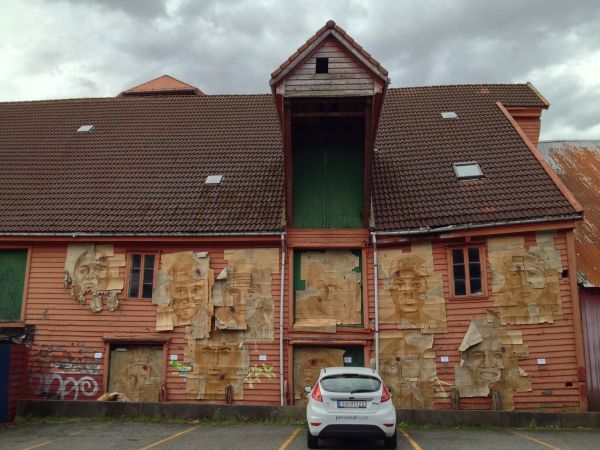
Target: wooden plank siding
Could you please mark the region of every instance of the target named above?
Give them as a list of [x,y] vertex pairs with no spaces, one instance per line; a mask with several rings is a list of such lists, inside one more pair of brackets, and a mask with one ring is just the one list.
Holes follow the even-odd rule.
[[27,361],[27,347],[23,344],[12,344],[10,347],[9,366],[8,375],[8,400],[6,421],[11,421],[14,419],[17,407],[17,401],[22,397],[25,381]]
[[[522,331],[523,339],[529,350],[529,358],[519,359],[519,365],[531,376],[533,391],[522,393],[514,392],[515,409],[576,411],[580,409],[580,401],[575,339],[574,321],[569,279],[561,278],[560,285],[564,317],[551,324],[517,325],[507,325],[507,329],[518,329]],[[499,311],[493,304],[492,298],[463,300],[449,299],[450,292],[446,245],[441,241],[433,241],[432,246],[435,271],[442,273],[444,288],[448,333],[438,333],[434,335],[434,349],[436,353],[436,364],[439,381],[435,388],[435,407],[441,409],[451,409],[450,393],[454,380],[454,365],[461,363],[458,349],[472,318],[484,316],[486,310]],[[460,398],[460,409],[492,409],[491,396],[488,398]],[[558,232],[555,238],[555,248],[561,252],[563,269],[568,269],[566,232]],[[368,263],[369,291],[369,316],[374,318],[373,260],[371,250]],[[535,233],[524,234],[526,248],[535,245]],[[410,245],[383,246],[386,249],[394,248],[409,252]],[[539,367],[536,358],[546,358],[547,364]],[[488,286],[491,286],[491,269],[487,262]],[[440,356],[449,356],[449,362],[445,363],[440,362]],[[382,325],[380,330],[397,329],[393,326]],[[380,290],[384,287],[380,280]]]
[[542,108],[507,108],[508,111],[531,142],[535,147],[538,144],[541,126],[541,120]]
[[[283,81],[283,91],[285,97],[306,97],[315,96],[319,97],[342,96],[373,96],[376,90],[380,91],[382,86],[372,73],[360,62],[338,43],[333,38],[329,38],[289,75]],[[328,73],[316,73],[316,58],[328,58]]]
[[[284,297],[284,375],[288,402],[292,401],[293,372],[292,361],[294,345],[364,345],[366,364],[374,351],[374,297],[373,250],[369,243],[369,230],[365,229],[332,229],[324,230],[290,229],[288,234]],[[157,335],[170,337],[167,354],[176,354],[182,361],[186,343],[182,326],[173,331],[160,333],[155,332],[156,308],[149,300],[129,300],[120,295],[120,309],[112,313],[104,311],[96,315],[78,304],[63,287],[66,244],[33,244],[25,316],[27,325],[35,325],[35,334],[28,361],[30,387],[35,387],[36,377],[58,375],[64,381],[73,377],[72,385],[85,376],[91,377],[99,388],[93,393],[82,384],[78,392],[78,399],[93,399],[102,393],[107,374],[104,365],[106,358],[94,359],[94,353],[106,351],[104,337],[118,335],[151,339]],[[365,299],[365,326],[339,328],[335,334],[293,331],[293,307],[293,250],[302,248],[326,249],[331,248],[363,249],[363,295]],[[533,391],[515,394],[515,409],[579,410],[580,402],[573,310],[569,279],[564,277],[560,282],[564,317],[552,324],[507,326],[522,331],[524,342],[529,348],[529,357],[520,360],[520,366],[531,376]],[[473,317],[483,316],[486,309],[498,311],[491,298],[462,300],[449,299],[449,284],[446,241],[434,239],[432,246],[435,271],[442,273],[446,303],[448,333],[437,333],[434,338],[438,379],[435,390],[435,408],[451,408],[450,393],[454,380],[454,365],[459,363],[458,347]],[[242,404],[279,404],[279,304],[280,274],[274,274],[272,288],[275,310],[274,316],[275,340],[268,343],[247,343],[250,353],[250,366],[262,366],[258,356],[266,354],[275,378],[263,378],[251,388],[246,385]],[[223,254],[226,245],[222,242],[206,245],[186,243],[176,244],[155,242],[150,244],[115,245],[115,253],[137,250],[171,252],[189,250],[209,252],[211,268],[218,274],[225,265]],[[167,366],[166,384],[166,401],[186,402],[185,380],[175,368]],[[461,409],[491,409],[491,398],[461,398]],[[554,247],[561,252],[563,268],[568,268],[566,231],[557,231]],[[409,242],[397,242],[380,246],[380,250],[393,248],[411,251]],[[535,245],[535,233],[523,232],[526,247]],[[76,392],[67,385],[65,398],[74,398]],[[546,366],[538,366],[536,358],[547,358]],[[441,363],[439,356],[449,356],[449,363]],[[393,325],[383,325],[381,330],[396,329]],[[248,242],[246,247],[266,247]],[[54,379],[52,387],[55,391],[60,383]],[[492,272],[488,266],[488,286]],[[36,396],[31,388],[27,396]],[[245,247],[236,243],[235,248]]]
[[[82,307],[70,295],[63,285],[67,245],[33,245],[27,305],[25,316],[27,325],[35,325],[34,340],[30,351],[27,397],[39,397],[40,380],[53,380],[50,389],[54,394],[62,384],[64,391],[58,392],[59,398],[88,400],[96,398],[103,393],[107,374],[104,337],[119,335],[121,339],[147,337],[149,342],[158,334],[170,338],[167,354],[175,354],[182,360],[186,344],[183,327],[177,327],[171,332],[155,332],[156,306],[152,304],[150,299],[138,300],[127,300],[124,293],[119,295],[120,307],[115,313],[104,310],[100,313],[92,313],[87,305]],[[275,338],[272,342],[247,343],[250,353],[250,366],[261,366],[266,361],[259,361],[259,355],[267,355],[267,361],[272,367],[275,378],[261,378],[259,383],[254,383],[252,388],[245,386],[244,400],[236,403],[261,404],[279,404],[279,274],[273,274],[272,291],[274,302],[274,316]],[[224,248],[207,245],[173,245],[134,247],[115,244],[115,253],[123,253],[130,250],[171,252],[191,250],[198,251],[209,251],[210,263],[215,273],[219,273],[225,265],[223,254]],[[185,380],[175,368],[167,367],[165,384],[166,390],[166,400],[177,402],[188,401],[185,390]],[[96,352],[104,353],[101,359],[93,358]],[[92,381],[84,384],[85,377],[89,377]],[[237,244],[235,248],[244,248]]]

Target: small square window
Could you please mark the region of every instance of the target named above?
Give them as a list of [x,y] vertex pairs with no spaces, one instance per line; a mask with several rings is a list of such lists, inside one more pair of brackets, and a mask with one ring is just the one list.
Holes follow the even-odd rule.
[[462,162],[458,163],[454,163],[453,166],[457,178],[462,179],[474,179],[483,177],[483,173],[480,166],[477,162]]
[[484,254],[482,245],[469,245],[449,249],[450,269],[450,280],[452,297],[473,297],[486,295],[486,276]]
[[154,271],[156,258],[154,254],[136,253],[132,253],[130,256],[130,261],[129,284],[128,297],[131,299],[152,299],[152,294]]
[[317,57],[316,60],[316,73],[319,74],[324,74],[328,73],[328,59],[330,58],[322,57]]
[[446,112],[441,112],[441,115],[443,119],[457,119],[459,118],[456,112],[452,111],[444,111]]
[[96,127],[93,125],[81,125],[77,130],[78,133],[90,133]]

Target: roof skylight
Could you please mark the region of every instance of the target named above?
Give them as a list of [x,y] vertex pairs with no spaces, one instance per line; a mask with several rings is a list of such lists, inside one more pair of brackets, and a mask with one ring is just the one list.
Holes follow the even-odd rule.
[[457,119],[459,118],[456,112],[452,111],[448,111],[444,112],[441,112],[441,115],[443,119]]
[[475,179],[484,177],[482,170],[477,162],[460,162],[458,163],[454,163],[453,166],[457,178],[462,180],[469,179]]
[[206,178],[206,179],[204,184],[208,186],[216,186],[220,185],[223,179],[223,175],[211,175]]
[[96,127],[93,125],[81,125],[77,130],[78,133],[89,133]]

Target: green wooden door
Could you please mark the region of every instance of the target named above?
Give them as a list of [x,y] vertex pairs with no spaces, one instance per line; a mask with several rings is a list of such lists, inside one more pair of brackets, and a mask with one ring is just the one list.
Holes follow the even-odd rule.
[[9,250],[0,250],[0,322],[7,322],[20,321],[22,306],[27,256],[27,250],[21,249],[11,249]]
[[340,126],[299,127],[294,128],[293,159],[293,223],[295,227],[324,228],[347,228],[363,226],[362,214],[363,196],[363,133],[361,127],[350,129]]

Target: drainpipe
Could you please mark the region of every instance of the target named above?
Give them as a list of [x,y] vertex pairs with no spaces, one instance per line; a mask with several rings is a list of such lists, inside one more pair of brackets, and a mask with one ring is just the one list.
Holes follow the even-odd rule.
[[373,245],[374,255],[374,293],[375,307],[374,305],[375,313],[375,363],[376,367],[375,369],[379,374],[379,302],[378,279],[378,263],[377,242],[377,238],[375,232],[371,233]]
[[284,305],[285,267],[286,253],[285,232],[283,232],[280,237],[281,243],[281,260],[280,283],[280,294],[279,317],[279,360],[280,365],[279,369],[280,373],[280,402],[281,406],[285,406],[284,379],[284,347],[283,343],[284,327]]

